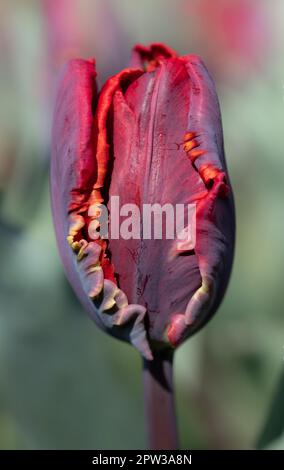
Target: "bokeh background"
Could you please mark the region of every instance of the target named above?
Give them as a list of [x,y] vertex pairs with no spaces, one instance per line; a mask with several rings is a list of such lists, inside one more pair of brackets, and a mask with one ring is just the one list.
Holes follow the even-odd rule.
[[100,332],[83,311],[67,283],[58,257],[50,214],[48,182],[51,118],[57,77],[61,66],[68,58],[96,56],[100,83],[127,64],[131,46],[137,42],[164,41],[181,53],[196,53],[202,56],[216,81],[222,111],[227,159],[235,194],[237,214],[237,243],[233,275],[224,301],[217,315],[206,328],[179,349],[175,360],[175,377],[180,435],[182,448],[284,448],[284,348],[283,288],[284,270],[283,241],[284,161],[283,157],[284,133],[284,4],[281,0],[150,0],[0,0],[0,243],[1,257],[0,282],[0,449],[25,449],[146,448],[142,398],[140,358],[134,350]]

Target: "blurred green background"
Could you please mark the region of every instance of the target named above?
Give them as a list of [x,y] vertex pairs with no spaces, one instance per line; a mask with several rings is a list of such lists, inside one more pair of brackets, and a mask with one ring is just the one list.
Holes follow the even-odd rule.
[[175,377],[181,444],[183,448],[284,448],[284,388],[283,365],[284,350],[283,285],[284,271],[283,238],[284,163],[283,154],[284,91],[283,34],[284,4],[282,0],[179,0],[0,0],[0,191],[0,241],[1,259],[0,284],[0,449],[25,449],[146,448],[141,381],[141,361],[134,350],[100,332],[83,311],[66,281],[56,248],[49,206],[48,173],[50,149],[50,126],[56,81],[61,66],[68,58],[96,56],[100,82],[126,65],[132,44],[139,42],[163,41],[183,54],[191,52],[202,56],[215,79],[222,108],[226,154],[236,200],[237,218],[237,241],[234,268],[229,288],[219,312],[205,329],[181,347],[176,354]]

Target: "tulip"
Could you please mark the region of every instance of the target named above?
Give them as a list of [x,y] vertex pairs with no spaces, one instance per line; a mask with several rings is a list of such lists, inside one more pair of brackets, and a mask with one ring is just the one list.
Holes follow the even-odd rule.
[[[198,40],[206,46],[205,53],[207,53],[211,66],[215,68],[217,74],[221,75],[222,80],[227,77],[229,73],[232,78],[237,78],[238,83],[247,76],[253,74],[263,65],[268,54],[271,43],[272,36],[271,26],[265,3],[257,0],[236,0],[232,1],[218,0],[200,0],[197,2],[184,2],[185,8],[188,21],[194,17],[198,27],[196,40]],[[192,33],[190,38],[192,41]]]
[[[115,337],[131,342],[143,355],[146,406],[151,423],[149,427],[151,446],[158,448],[169,448],[176,446],[171,375],[172,354],[175,348],[204,325],[215,312],[223,297],[232,267],[234,239],[234,214],[233,199],[224,156],[222,129],[218,100],[213,82],[199,57],[192,55],[180,57],[171,49],[161,44],[153,44],[148,47],[137,45],[132,52],[130,66],[108,79],[99,94],[96,85],[95,60],[72,60],[65,67],[59,85],[54,116],[51,171],[51,187],[52,207],[57,240],[65,272],[75,292],[97,325]],[[102,237],[100,233],[103,206],[109,211],[109,223],[112,227],[117,214],[110,210],[114,197],[119,197],[120,205],[131,204],[141,210],[148,204],[194,205],[195,209],[195,246],[181,242],[177,234],[174,239],[133,237]],[[161,439],[161,430],[168,428],[168,438]],[[144,230],[140,219],[138,232]]]

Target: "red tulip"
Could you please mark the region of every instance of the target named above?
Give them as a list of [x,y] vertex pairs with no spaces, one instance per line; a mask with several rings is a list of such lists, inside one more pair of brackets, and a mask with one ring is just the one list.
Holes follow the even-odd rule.
[[[52,206],[58,245],[66,273],[76,293],[98,326],[117,337],[132,342],[146,359],[150,360],[156,351],[175,347],[201,327],[214,313],[224,294],[232,265],[234,238],[234,217],[233,200],[224,157],[222,130],[219,106],[214,84],[201,60],[192,54],[180,58],[175,52],[160,44],[154,44],[147,48],[139,45],[134,48],[130,68],[124,69],[107,81],[101,91],[97,94],[95,64],[93,60],[72,60],[67,64],[59,85],[54,118],[51,175]],[[102,203],[110,205],[113,196],[120,196],[120,205],[133,203],[142,211],[144,204],[196,204],[196,243],[194,249],[181,245],[178,239],[148,239],[98,238],[94,232],[99,226],[99,217]],[[117,215],[110,213],[110,225]]]
[[[193,17],[198,25],[197,35],[196,40],[203,43],[212,67],[215,67],[217,73],[221,73],[223,77],[230,73],[239,81],[261,67],[265,64],[272,38],[270,20],[265,3],[257,0],[236,0],[232,1],[222,0],[200,0],[197,2],[189,2],[185,0],[185,13],[188,17],[189,22]],[[190,39],[192,42],[192,33]]]

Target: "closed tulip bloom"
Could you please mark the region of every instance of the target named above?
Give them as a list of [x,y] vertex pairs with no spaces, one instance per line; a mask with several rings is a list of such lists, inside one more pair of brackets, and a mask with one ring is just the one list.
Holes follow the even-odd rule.
[[[215,312],[224,294],[232,266],[234,240],[234,215],[233,198],[225,161],[220,110],[214,85],[203,62],[195,55],[180,56],[164,45],[154,44],[149,47],[136,46],[133,51],[130,66],[109,79],[98,94],[96,83],[96,70],[94,60],[72,60],[66,65],[59,84],[54,116],[51,171],[51,191],[54,222],[59,249],[67,276],[78,297],[98,326],[114,336],[132,343],[148,361],[159,351],[176,348],[181,342],[202,327]],[[190,206],[195,208],[193,221],[184,218],[187,224],[194,223],[194,245],[182,241],[175,230],[173,237],[167,237],[166,228],[162,223],[162,238],[145,236],[144,208],[156,204],[165,207]],[[126,217],[129,206],[137,208],[135,231],[128,223],[126,237],[111,235],[119,214],[111,206],[117,197]],[[101,236],[102,214],[107,217],[108,237]]]

